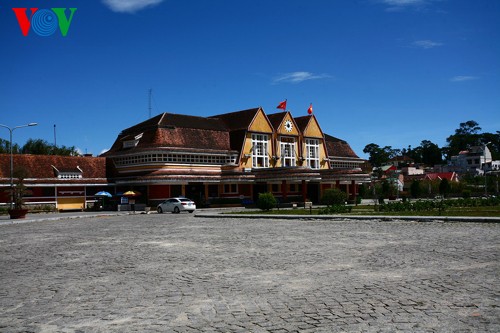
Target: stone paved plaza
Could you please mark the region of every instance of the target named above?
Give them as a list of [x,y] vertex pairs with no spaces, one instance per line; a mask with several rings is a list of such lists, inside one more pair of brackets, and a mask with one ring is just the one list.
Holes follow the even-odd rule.
[[500,285],[499,280],[500,224],[382,221],[333,221],[200,218],[189,214],[153,214],[75,219],[0,226],[0,332],[328,332],[500,332]]

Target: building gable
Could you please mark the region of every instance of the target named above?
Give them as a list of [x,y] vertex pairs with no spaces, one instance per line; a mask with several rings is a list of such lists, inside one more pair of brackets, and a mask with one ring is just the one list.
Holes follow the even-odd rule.
[[248,128],[248,131],[253,132],[269,133],[273,133],[273,128],[270,121],[269,120],[261,108],[259,108]]
[[323,133],[315,116],[313,115],[309,116],[309,120],[303,132],[303,136],[305,137],[316,138],[323,138]]
[[300,133],[298,129],[298,125],[296,123],[294,119],[289,112],[282,112],[284,113],[274,114],[268,115],[268,119],[269,118],[275,130],[277,135],[287,135],[298,136]]

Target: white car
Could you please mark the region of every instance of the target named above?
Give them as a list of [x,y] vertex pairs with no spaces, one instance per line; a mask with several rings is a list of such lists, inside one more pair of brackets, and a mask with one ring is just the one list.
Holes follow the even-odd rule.
[[179,213],[182,211],[187,211],[192,214],[196,209],[196,204],[191,200],[187,198],[177,197],[175,198],[170,198],[161,203],[157,207],[157,212],[160,213],[166,212]]

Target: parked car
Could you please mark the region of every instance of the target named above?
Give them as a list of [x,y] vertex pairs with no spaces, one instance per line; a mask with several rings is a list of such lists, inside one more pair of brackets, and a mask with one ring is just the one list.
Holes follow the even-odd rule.
[[164,201],[157,206],[157,212],[160,213],[166,212],[179,213],[182,211],[187,211],[192,214],[196,209],[196,203],[191,200],[187,198],[179,197],[175,198],[170,198]]

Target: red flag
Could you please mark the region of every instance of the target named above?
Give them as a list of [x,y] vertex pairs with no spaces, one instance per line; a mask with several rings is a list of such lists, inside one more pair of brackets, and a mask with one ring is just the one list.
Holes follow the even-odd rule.
[[313,112],[313,110],[312,103],[311,103],[307,111],[310,116]]
[[286,108],[287,100],[283,100],[285,101],[280,102],[278,106],[275,108],[280,109],[286,110]]

